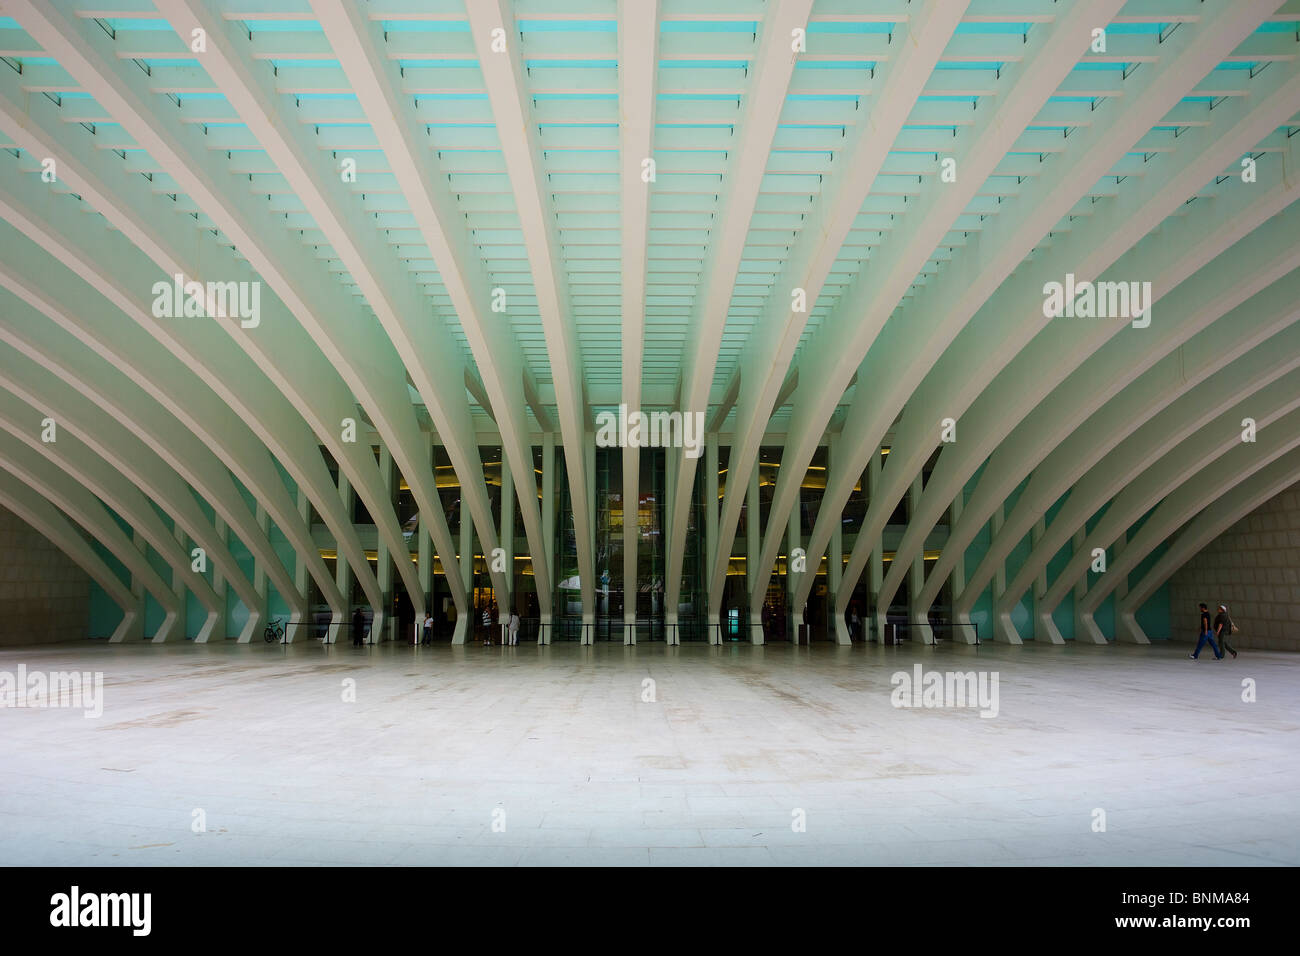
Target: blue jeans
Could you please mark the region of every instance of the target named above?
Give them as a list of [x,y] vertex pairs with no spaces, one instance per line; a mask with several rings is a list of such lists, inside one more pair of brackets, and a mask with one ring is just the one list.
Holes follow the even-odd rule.
[[1192,656],[1197,659],[1204,645],[1208,642],[1215,655],[1216,659],[1221,659],[1223,655],[1215,641],[1212,632],[1206,631],[1200,635],[1200,639]]

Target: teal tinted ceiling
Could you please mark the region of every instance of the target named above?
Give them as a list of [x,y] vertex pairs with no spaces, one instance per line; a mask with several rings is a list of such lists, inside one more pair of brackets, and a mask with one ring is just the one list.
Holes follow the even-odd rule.
[[[787,40],[763,47],[770,5],[759,0],[665,0],[658,5],[658,36],[631,38],[655,46],[651,156],[656,164],[642,248],[628,250],[621,229],[623,105],[620,101],[620,21],[616,0],[516,0],[505,39],[519,46],[529,134],[583,381],[592,399],[616,394],[623,377],[623,278],[628,254],[645,255],[644,329],[640,376],[647,396],[668,402],[676,393],[700,321],[701,295],[722,232],[742,229],[745,238],[719,340],[710,399],[719,402],[779,289],[773,287],[790,257],[817,240],[803,231],[850,148],[881,107],[882,79],[921,3],[815,0],[806,24],[807,40],[782,95],[753,104],[765,58],[779,55]],[[548,402],[553,366],[516,194],[464,0],[375,0],[365,10],[387,58],[396,64],[422,142],[450,190],[468,245],[492,287],[505,290],[510,340]],[[1016,68],[1034,31],[1048,29],[1068,4],[1034,0],[973,0],[915,102],[809,310],[800,343],[811,341],[880,248],[930,190],[941,189],[940,165],[1017,82]],[[223,0],[215,5],[260,68],[272,74],[281,117],[309,129],[319,151],[335,162],[356,161],[357,181],[348,183],[392,255],[425,294],[432,321],[446,323],[472,371],[478,362],[438,262],[311,4],[303,0]],[[1159,62],[1162,43],[1179,28],[1194,28],[1203,6],[1192,0],[1135,0],[1107,25],[1110,52],[1081,51],[1075,68],[1018,137],[916,274],[912,291],[934,280],[995,218],[1015,210],[1024,183],[1054,174],[1072,153],[1071,132],[1087,125],[1142,72]],[[331,274],[340,294],[366,307],[366,297],[304,202],[169,19],[146,0],[109,0],[68,9],[109,33],[120,56],[147,72],[157,104],[205,131],[210,148]],[[1189,89],[1181,104],[1145,134],[1042,243],[1116,196],[1116,182],[1141,174],[1149,157],[1177,149],[1179,132],[1195,125],[1224,97],[1248,96],[1251,78],[1273,61],[1293,59],[1298,11],[1287,3],[1241,49]],[[28,89],[57,98],[68,119],[94,131],[93,146],[119,153],[123,175],[147,175],[155,191],[175,198],[175,211],[230,242],[156,161],[11,18],[0,18],[0,53]],[[765,171],[752,209],[729,209],[727,198],[750,110],[780,115],[766,150]]]

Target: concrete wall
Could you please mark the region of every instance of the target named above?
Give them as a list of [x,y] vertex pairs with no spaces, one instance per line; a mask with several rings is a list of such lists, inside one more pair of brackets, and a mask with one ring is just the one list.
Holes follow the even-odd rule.
[[0,645],[58,642],[85,639],[89,610],[90,581],[87,574],[41,534],[8,510],[0,506]]
[[1176,573],[1170,583],[1170,598],[1175,640],[1193,641],[1197,622],[1195,606],[1205,601],[1214,613],[1220,603],[1226,604],[1240,631],[1232,643],[1239,648],[1300,650],[1300,486],[1295,484],[1235,524]]

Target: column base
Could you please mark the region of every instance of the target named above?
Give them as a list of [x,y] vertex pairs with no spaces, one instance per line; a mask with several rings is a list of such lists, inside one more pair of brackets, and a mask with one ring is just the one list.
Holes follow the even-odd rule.
[[910,622],[911,630],[911,638],[913,642],[930,645],[939,643],[935,637],[927,616],[924,620],[914,620]]
[[129,608],[124,610],[124,615],[122,620],[109,638],[109,643],[119,643],[129,640],[141,640],[143,636],[143,608]]
[[462,645],[466,644],[469,629],[470,617],[470,611],[464,613],[458,614],[456,619],[451,643],[454,645]]
[[285,626],[285,632],[284,643],[292,643],[297,635],[300,628],[304,627],[303,620],[306,616],[306,612],[292,611]]
[[1118,616],[1116,635],[1117,641],[1135,644],[1150,644],[1151,642],[1143,629],[1136,621],[1134,612],[1121,612]]
[[1034,640],[1054,644],[1064,644],[1065,640],[1061,634],[1050,612],[1043,612],[1035,615]]
[[265,626],[266,620],[266,612],[262,610],[251,610],[245,624],[237,638],[237,643],[244,644],[251,643],[255,633],[260,641],[261,631]]
[[330,621],[326,629],[326,634],[324,640],[325,644],[332,645],[338,642],[339,636],[346,621],[346,614],[345,610],[333,609]]
[[1011,611],[998,609],[994,611],[993,636],[995,640],[1014,645],[1022,644],[1023,640],[1011,617]]
[[841,616],[836,615],[829,623],[829,628],[830,634],[834,642],[838,645],[849,645],[852,643],[851,636],[848,632],[847,627],[844,623]]
[[960,618],[953,623],[953,639],[954,643],[964,643],[968,645],[975,645],[979,643],[978,632],[976,626],[967,619]]
[[1107,639],[1096,624],[1092,614],[1076,612],[1075,621],[1075,643],[1081,643],[1099,645],[1105,645],[1109,643]]
[[213,610],[208,612],[206,619],[195,639],[195,643],[203,643],[218,642],[224,639],[224,628],[225,620],[223,615],[217,611]]
[[164,621],[160,625],[155,634],[151,639],[151,643],[163,643],[172,635],[176,628],[179,618],[179,613],[173,610],[165,613]]

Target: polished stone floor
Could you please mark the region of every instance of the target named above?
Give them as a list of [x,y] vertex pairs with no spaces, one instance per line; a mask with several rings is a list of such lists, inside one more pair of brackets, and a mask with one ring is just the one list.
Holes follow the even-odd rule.
[[[1187,660],[1187,646],[854,647],[599,645],[326,648],[311,642],[292,646],[72,644],[0,650],[0,672],[86,670],[104,672],[103,715],[91,720],[75,709],[0,708],[0,861],[9,864],[743,864],[1040,864],[1300,865],[1300,655],[1245,651],[1237,661]],[[928,672],[985,672],[998,677],[998,714],[987,719],[970,707],[898,708],[891,704],[892,676],[919,663]],[[1245,678],[1253,679],[1256,701],[1242,701]]]

